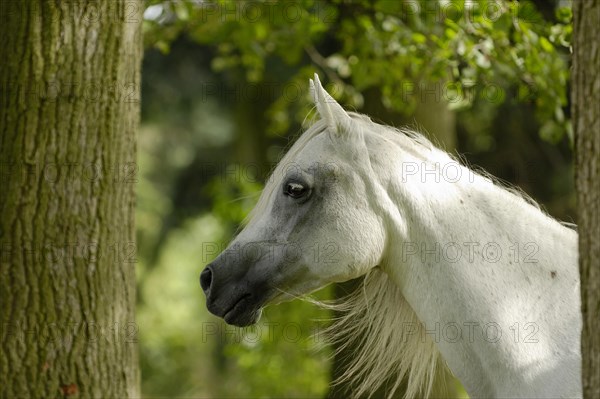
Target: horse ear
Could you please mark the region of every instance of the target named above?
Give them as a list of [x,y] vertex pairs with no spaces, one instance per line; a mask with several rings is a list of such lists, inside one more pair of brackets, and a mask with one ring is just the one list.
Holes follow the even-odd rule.
[[351,118],[335,99],[323,88],[317,74],[315,72],[314,80],[310,79],[310,85],[311,95],[316,106],[319,114],[326,123],[330,130],[338,134],[348,130],[350,128]]

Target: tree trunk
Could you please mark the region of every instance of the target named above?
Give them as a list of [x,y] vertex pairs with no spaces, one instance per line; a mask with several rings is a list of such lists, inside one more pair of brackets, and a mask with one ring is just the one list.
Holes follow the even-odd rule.
[[139,397],[139,375],[137,365],[137,329],[134,318],[135,284],[134,186],[136,181],[135,137],[139,116],[142,5],[138,0],[89,2],[45,1],[0,1],[0,157],[0,250],[0,309],[1,315],[0,398],[79,397]]
[[576,158],[576,187],[579,213],[578,217],[579,231],[579,262],[581,278],[581,289],[583,324],[581,348],[582,352],[582,377],[584,398],[600,398],[600,244],[599,240],[600,234],[599,214],[600,200],[600,48],[598,40],[600,36],[600,0],[579,0],[573,2],[574,20],[573,50],[572,101]]

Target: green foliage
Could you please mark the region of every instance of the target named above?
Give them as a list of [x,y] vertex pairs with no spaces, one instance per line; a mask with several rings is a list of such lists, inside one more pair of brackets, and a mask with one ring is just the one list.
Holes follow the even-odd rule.
[[208,334],[210,317],[203,304],[202,292],[198,288],[197,284],[190,284],[190,276],[198,275],[198,265],[204,254],[202,243],[215,243],[221,241],[225,232],[222,226],[216,218],[207,215],[188,222],[183,226],[170,234],[157,263],[151,271],[144,270],[147,266],[143,258],[139,275],[144,278],[140,294],[143,298],[143,303],[138,306],[137,319],[140,335],[140,349],[143,380],[142,390],[147,394],[172,396],[177,395],[210,397],[216,395],[209,381],[213,372],[210,360],[215,341]]
[[[152,2],[161,16],[146,22],[146,45],[166,49],[169,39],[178,28],[200,43],[214,46],[213,68],[218,71],[242,67],[248,82],[265,80],[266,61],[275,57],[290,65],[306,65],[312,63],[313,68],[304,68],[288,80],[289,85],[303,80],[316,68],[329,77],[335,97],[360,109],[363,103],[361,92],[370,87],[381,88],[383,105],[391,109],[410,114],[419,100],[414,86],[427,82],[436,82],[449,106],[455,109],[470,107],[477,98],[499,105],[510,98],[505,94],[515,86],[517,96],[512,101],[535,104],[536,114],[541,123],[540,135],[545,139],[556,143],[566,132],[572,140],[570,122],[564,111],[567,105],[568,53],[572,28],[570,7],[557,8],[554,22],[545,20],[530,1],[482,0],[465,4],[463,0],[409,2],[384,0],[351,2],[299,0],[291,2],[224,1],[206,2]],[[298,117],[297,106],[283,97],[275,102],[271,111],[271,133],[278,134],[285,132]]]
[[[228,326],[223,327],[229,336],[229,341],[226,345],[224,353],[235,362],[234,366],[226,372],[232,383],[227,389],[227,393],[235,397],[321,397],[327,392],[329,381],[329,352],[323,331],[324,325],[319,319],[329,319],[327,312],[321,311],[312,304],[298,301],[269,307],[257,325],[241,330]],[[319,295],[327,296],[327,290]]]
[[228,166],[234,173],[216,177],[205,186],[206,194],[212,198],[214,203],[212,210],[213,214],[217,215],[224,221],[228,223],[242,224],[248,214],[254,206],[262,189],[262,185],[258,183],[253,179],[240,179],[236,171],[242,168],[240,165],[233,164]]

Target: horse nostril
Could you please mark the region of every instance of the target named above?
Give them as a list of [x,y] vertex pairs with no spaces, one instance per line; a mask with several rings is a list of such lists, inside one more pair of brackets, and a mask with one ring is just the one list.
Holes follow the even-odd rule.
[[205,293],[206,294],[208,294],[212,281],[212,272],[210,268],[211,267],[206,267],[202,272],[200,276],[200,283],[201,287]]

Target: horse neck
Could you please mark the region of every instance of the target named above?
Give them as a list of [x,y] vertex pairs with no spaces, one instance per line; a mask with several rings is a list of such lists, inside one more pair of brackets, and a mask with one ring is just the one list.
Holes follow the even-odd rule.
[[[472,396],[519,395],[564,392],[577,395],[579,387],[570,380],[579,371],[579,285],[577,263],[577,234],[563,226],[517,195],[460,165],[443,154],[438,163],[412,157],[396,165],[397,178],[382,184],[387,188],[389,203],[382,206],[388,210],[391,222],[388,249],[382,267],[399,287],[451,369]],[[552,371],[558,369],[562,373],[558,379]]]

